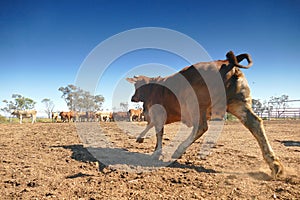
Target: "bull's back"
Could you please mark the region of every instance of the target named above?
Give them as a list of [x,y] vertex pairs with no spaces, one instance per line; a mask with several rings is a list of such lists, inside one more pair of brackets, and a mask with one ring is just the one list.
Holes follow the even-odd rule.
[[[207,77],[219,75],[216,73],[219,73],[215,67],[208,65],[202,69],[201,66],[197,66],[198,68],[192,65],[192,66],[185,68],[178,73],[173,76],[169,77],[166,81],[167,86],[171,85],[171,89],[167,89],[168,92],[163,91],[163,99],[161,105],[166,109],[167,115],[166,124],[181,121],[187,125],[187,126],[191,126],[199,121],[199,113],[204,111],[205,113],[209,108],[211,103],[211,99],[209,91],[205,81],[202,75],[208,73]],[[194,116],[198,116],[198,118]]]

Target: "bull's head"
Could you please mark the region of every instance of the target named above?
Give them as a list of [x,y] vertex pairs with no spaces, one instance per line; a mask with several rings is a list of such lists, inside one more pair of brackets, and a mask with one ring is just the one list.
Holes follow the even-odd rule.
[[132,102],[144,102],[146,99],[146,91],[147,91],[146,87],[149,85],[148,77],[142,76],[135,76],[132,78],[126,78],[127,81],[134,84],[135,88],[135,92],[131,99]]

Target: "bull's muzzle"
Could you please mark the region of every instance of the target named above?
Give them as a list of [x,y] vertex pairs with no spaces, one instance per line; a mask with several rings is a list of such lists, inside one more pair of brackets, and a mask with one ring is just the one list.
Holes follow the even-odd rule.
[[139,100],[136,96],[132,96],[131,101],[134,102],[139,102]]

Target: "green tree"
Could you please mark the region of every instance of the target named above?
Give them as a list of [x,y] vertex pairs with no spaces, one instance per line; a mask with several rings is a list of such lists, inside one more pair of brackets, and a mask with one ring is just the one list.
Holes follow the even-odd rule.
[[59,87],[61,88],[57,89],[63,93],[61,97],[64,98],[65,101],[70,110],[75,110],[75,106],[74,102],[76,97],[75,95],[76,93],[77,87],[71,84],[67,85],[69,86],[63,87]]
[[273,96],[271,97],[269,102],[268,102],[270,109],[271,112],[274,109],[276,113],[276,117],[279,118],[285,111],[285,110],[288,106],[288,102],[289,98],[288,95],[283,95],[279,97],[275,97]]
[[52,101],[48,98],[44,98],[41,102],[44,104],[45,108],[45,110],[44,110],[47,114],[49,119],[51,118],[51,114],[53,111],[55,106],[53,102],[54,101]]
[[36,103],[35,101],[30,98],[25,97],[19,94],[13,94],[12,96],[12,100],[8,101],[9,100],[3,100],[3,102],[6,103],[6,106],[3,108],[0,109],[5,112],[10,114],[14,110],[22,110],[33,109]]
[[265,113],[263,112],[267,110],[266,102],[262,103],[261,102],[259,99],[252,99],[252,107],[253,111],[259,116],[262,117],[262,114]]
[[105,99],[104,98],[102,95],[95,95],[94,98],[95,106],[95,110],[101,110],[102,105]]
[[128,110],[129,105],[128,102],[122,102],[121,101],[120,106],[123,112],[127,112]]
[[85,91],[73,85],[69,85],[65,87],[60,87],[58,90],[62,92],[62,98],[64,98],[70,110],[81,111],[91,111],[100,110],[103,102],[104,102],[104,97],[101,95],[96,95],[94,96],[89,93],[91,92]]
[[259,99],[252,99],[252,108],[254,112],[258,115],[260,115],[261,109],[262,108],[262,104]]

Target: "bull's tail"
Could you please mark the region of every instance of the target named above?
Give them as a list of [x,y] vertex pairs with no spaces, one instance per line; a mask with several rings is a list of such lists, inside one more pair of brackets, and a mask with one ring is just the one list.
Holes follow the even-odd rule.
[[[248,54],[241,54],[237,56],[236,57],[232,51],[229,51],[226,55],[227,58],[229,62],[232,66],[231,68],[233,68],[235,66],[239,68],[243,68],[247,69],[251,67],[253,63],[250,55]],[[246,59],[248,63],[248,65],[246,66],[242,66],[244,65],[239,64],[242,60]]]

